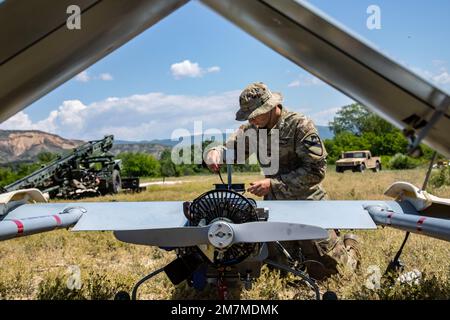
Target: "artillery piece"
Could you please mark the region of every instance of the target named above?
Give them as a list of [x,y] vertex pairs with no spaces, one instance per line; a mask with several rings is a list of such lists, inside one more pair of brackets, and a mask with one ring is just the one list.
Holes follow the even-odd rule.
[[112,146],[114,138],[113,135],[107,135],[103,139],[90,141],[75,148],[69,154],[62,156],[58,156],[58,158],[29,175],[14,182],[4,187],[4,192],[9,192],[22,189],[36,188],[49,195],[50,198],[69,198],[71,199],[84,197],[118,193],[122,188],[122,183],[132,186],[136,185],[136,183],[129,183],[131,179],[135,182],[136,178],[127,178],[122,181],[121,176],[122,165],[121,160],[115,159],[113,155],[108,153]]

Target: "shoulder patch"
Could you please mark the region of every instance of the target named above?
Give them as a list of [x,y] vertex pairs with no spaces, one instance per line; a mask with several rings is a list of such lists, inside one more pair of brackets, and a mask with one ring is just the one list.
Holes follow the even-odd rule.
[[309,151],[310,152],[315,155],[320,157],[324,155],[323,145],[321,140],[317,133],[313,132],[314,133],[310,133],[305,136],[302,142]]

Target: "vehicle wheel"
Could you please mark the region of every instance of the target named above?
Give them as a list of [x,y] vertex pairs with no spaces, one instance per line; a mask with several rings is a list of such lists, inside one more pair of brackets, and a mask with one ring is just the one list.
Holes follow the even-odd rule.
[[358,169],[358,172],[362,173],[364,172],[366,168],[364,163],[363,163],[359,165],[357,169]]
[[341,168],[337,167],[336,168],[336,172],[339,173],[343,173],[343,170]]
[[374,169],[373,168],[373,172],[379,172],[381,170],[380,163],[378,162],[376,162],[376,165]]
[[120,171],[115,169],[112,174],[112,186],[111,190],[113,194],[116,194],[120,192],[121,188],[122,182],[121,183]]

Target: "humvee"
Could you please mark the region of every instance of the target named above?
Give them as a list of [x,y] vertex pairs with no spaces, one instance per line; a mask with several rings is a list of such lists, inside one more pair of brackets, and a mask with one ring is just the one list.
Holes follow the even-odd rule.
[[382,167],[380,157],[372,156],[370,150],[363,150],[361,151],[353,151],[343,152],[340,159],[336,162],[336,172],[341,173],[347,170],[351,170],[354,172],[363,172],[367,169],[371,169],[375,172],[380,171]]

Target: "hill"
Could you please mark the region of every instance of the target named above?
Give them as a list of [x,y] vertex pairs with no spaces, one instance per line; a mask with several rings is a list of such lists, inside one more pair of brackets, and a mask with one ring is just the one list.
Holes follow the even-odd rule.
[[52,134],[36,130],[28,130],[24,131],[20,130],[0,130],[0,164],[10,164],[16,162],[32,162],[36,161],[37,157],[41,152],[62,153],[74,148],[83,143],[81,140],[72,140],[63,138],[57,135]]

